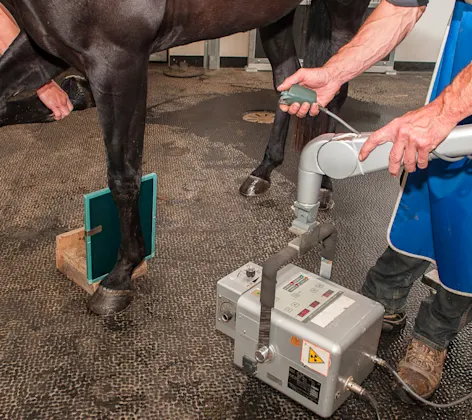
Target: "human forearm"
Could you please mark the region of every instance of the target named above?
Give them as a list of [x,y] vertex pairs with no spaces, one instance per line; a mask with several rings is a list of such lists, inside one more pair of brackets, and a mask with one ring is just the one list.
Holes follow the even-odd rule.
[[2,55],[17,36],[20,32],[20,30],[12,16],[4,6],[0,3],[0,55]]
[[437,98],[419,109],[408,112],[404,116],[397,118],[371,135],[360,151],[359,158],[364,161],[375,147],[386,142],[393,142],[394,144],[390,153],[390,172],[395,175],[399,175],[402,158],[406,172],[413,172],[417,168],[424,169],[428,166],[429,155],[451,132],[457,124],[472,114],[472,64],[468,64],[454,79],[450,85],[445,88]]
[[443,91],[430,105],[438,110],[438,114],[445,120],[455,125],[472,114],[472,64],[469,64],[456,76],[450,85],[446,87]]
[[362,73],[391,52],[411,31],[424,12],[425,7],[401,7],[395,6],[383,0],[377,7],[362,26],[354,38],[350,42],[340,49],[338,53],[329,60],[324,67],[328,70],[330,77],[334,79],[341,85]]

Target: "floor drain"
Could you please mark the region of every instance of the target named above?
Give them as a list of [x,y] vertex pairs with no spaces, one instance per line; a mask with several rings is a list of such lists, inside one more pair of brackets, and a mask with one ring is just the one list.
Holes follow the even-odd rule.
[[275,114],[275,112],[262,110],[263,111],[254,111],[246,112],[243,116],[243,120],[254,123],[265,124],[271,124],[274,122]]
[[179,64],[175,64],[168,67],[163,71],[164,75],[171,77],[184,78],[189,78],[201,76],[205,75],[205,69],[203,68],[189,66],[186,62],[184,62]]

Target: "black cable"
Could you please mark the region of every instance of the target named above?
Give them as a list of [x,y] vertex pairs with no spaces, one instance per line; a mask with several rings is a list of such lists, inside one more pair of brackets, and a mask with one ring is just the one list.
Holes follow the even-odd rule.
[[364,389],[362,396],[372,407],[375,411],[377,420],[381,420],[380,414],[379,411],[379,406],[377,401],[373,396],[371,393]]
[[381,420],[379,412],[379,406],[377,401],[372,394],[365,389],[365,388],[354,382],[352,376],[345,383],[346,389],[358,395],[369,403],[375,411],[377,420]]

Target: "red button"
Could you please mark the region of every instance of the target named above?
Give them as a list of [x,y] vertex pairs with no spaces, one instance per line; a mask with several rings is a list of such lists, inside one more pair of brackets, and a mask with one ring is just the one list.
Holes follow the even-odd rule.
[[314,308],[318,306],[319,304],[319,302],[317,301],[315,301],[311,303],[310,306]]
[[301,311],[298,315],[298,316],[302,317],[306,316],[309,312],[309,310],[307,309],[305,309]]
[[323,294],[324,297],[328,297],[332,295],[333,291],[331,290],[329,290]]

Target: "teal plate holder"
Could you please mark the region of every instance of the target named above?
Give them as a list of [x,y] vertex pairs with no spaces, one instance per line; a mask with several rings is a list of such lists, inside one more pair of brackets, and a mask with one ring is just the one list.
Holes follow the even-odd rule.
[[[113,199],[109,187],[95,192],[84,195],[84,215],[86,266],[86,278],[89,285],[99,282],[110,273],[116,263],[121,239],[120,224],[118,209]],[[154,172],[142,177],[139,202],[139,210],[145,246],[145,262],[155,256],[156,218],[157,188],[157,176]]]

